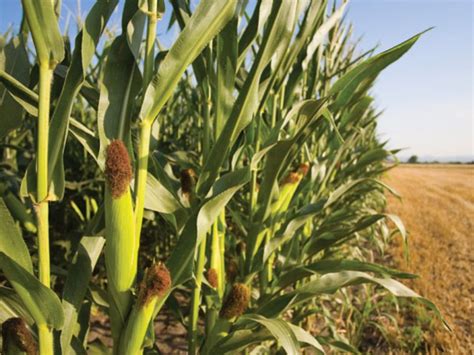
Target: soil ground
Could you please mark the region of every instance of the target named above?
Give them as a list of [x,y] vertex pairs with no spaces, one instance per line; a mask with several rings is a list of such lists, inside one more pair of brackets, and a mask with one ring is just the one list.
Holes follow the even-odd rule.
[[453,354],[474,354],[473,334],[474,314],[473,310],[474,296],[474,264],[473,243],[474,205],[474,166],[460,165],[402,165],[390,171],[385,178],[386,182],[402,196],[402,201],[389,195],[388,206],[389,212],[400,216],[409,232],[410,257],[408,263],[403,259],[400,244],[392,250],[392,256],[400,268],[417,274],[421,277],[410,284],[417,292],[433,301],[439,308],[453,329],[451,334],[438,326],[433,335],[433,343],[441,344],[442,348]]

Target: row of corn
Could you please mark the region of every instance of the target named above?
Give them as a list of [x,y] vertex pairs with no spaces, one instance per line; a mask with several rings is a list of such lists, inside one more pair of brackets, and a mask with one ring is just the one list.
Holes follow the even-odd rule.
[[[154,326],[158,313],[165,310],[187,329],[187,352],[204,354],[248,351],[299,353],[306,346],[321,354],[330,349],[357,352],[348,339],[328,324],[310,330],[310,319],[331,317],[339,288],[365,283],[374,284],[399,296],[417,298],[438,314],[436,307],[395,279],[414,276],[372,263],[368,247],[375,240],[385,244],[396,231],[406,240],[406,233],[399,218],[384,212],[386,191],[397,194],[379,180],[395,153],[377,138],[378,113],[369,92],[379,73],[407,52],[421,33],[382,53],[359,52],[351,28],[343,20],[347,2],[277,0],[273,1],[201,0],[196,6],[190,1],[134,0],[97,0],[79,28],[74,43],[60,34],[61,1],[22,0],[24,17],[18,33],[6,33],[0,52],[1,114],[9,110],[13,119],[0,121],[4,169],[1,173],[0,236],[0,266],[8,282],[0,291],[3,349],[6,354],[100,353],[135,354],[159,352]],[[109,314],[112,349],[88,340],[92,314]],[[71,247],[68,266],[53,268],[50,237]],[[70,230],[55,231],[57,209],[78,217],[76,240]],[[156,27],[161,24],[180,31],[168,49],[162,48]],[[21,232],[36,236],[37,247],[31,254]],[[122,19],[115,25],[111,19],[118,8]],[[35,57],[27,41],[31,34]]]

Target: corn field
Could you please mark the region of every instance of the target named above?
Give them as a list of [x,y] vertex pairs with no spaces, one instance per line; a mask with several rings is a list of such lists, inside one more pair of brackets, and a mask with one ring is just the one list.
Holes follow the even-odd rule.
[[[380,181],[395,153],[377,138],[378,110],[369,92],[381,71],[404,55],[423,34],[417,34],[387,51],[361,53],[344,16],[347,5],[321,0],[257,0],[201,0],[198,4],[184,0],[97,0],[79,26],[75,40],[63,35],[58,25],[62,1],[22,0],[23,18],[19,31],[2,34],[0,49],[0,149],[2,153],[0,176],[0,265],[2,274],[0,294],[3,352],[7,354],[160,354],[153,323],[161,311],[171,313],[186,329],[188,354],[252,353],[315,353],[360,352],[353,336],[358,330],[349,320],[356,299],[386,293],[415,299],[443,321],[435,305],[397,281],[416,276],[374,263],[374,250],[383,251],[395,234],[407,244],[407,233],[400,218],[385,212],[385,194],[397,193]],[[93,316],[98,313],[109,320],[112,347],[88,341]],[[181,29],[171,48],[163,48],[156,30],[165,13],[171,13],[169,25]],[[353,330],[345,335],[337,330],[336,317]],[[113,29],[109,20],[114,11],[121,11],[121,21]]]

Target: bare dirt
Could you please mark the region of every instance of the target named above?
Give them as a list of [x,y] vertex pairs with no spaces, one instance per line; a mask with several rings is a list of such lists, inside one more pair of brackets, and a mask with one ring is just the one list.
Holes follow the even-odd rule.
[[402,165],[390,171],[385,178],[386,182],[402,196],[402,200],[388,196],[388,212],[399,215],[404,222],[409,233],[410,257],[408,263],[402,258],[401,242],[391,253],[400,268],[417,274],[421,276],[410,284],[417,292],[435,302],[453,329],[452,333],[447,332],[440,326],[435,328],[432,341],[441,344],[445,351],[455,354],[474,354],[473,334],[474,314],[473,310],[474,296],[474,259],[473,248],[474,200],[474,166],[460,165]]

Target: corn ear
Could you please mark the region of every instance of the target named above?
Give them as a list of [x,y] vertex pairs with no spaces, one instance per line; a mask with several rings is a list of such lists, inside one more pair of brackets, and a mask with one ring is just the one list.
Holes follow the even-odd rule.
[[107,241],[105,254],[106,258],[107,271],[109,283],[118,291],[122,292],[130,289],[135,280],[137,269],[137,257],[138,245],[134,231],[132,196],[129,190],[123,195],[116,199],[112,198],[107,187],[105,196],[106,214],[106,233]]
[[224,237],[223,233],[219,229],[219,217],[214,224],[211,233],[211,251],[210,268],[209,272],[215,275],[215,284],[213,284],[208,276],[208,280],[212,286],[217,289],[219,296],[222,297],[224,288],[223,281],[222,262],[221,257],[222,259],[222,248],[221,241]]
[[[309,169],[309,164],[304,163],[299,166],[296,172],[290,172],[284,180],[283,180],[279,196],[276,202],[272,205],[271,216],[275,218],[284,213],[289,207],[295,193],[302,179],[307,173]],[[271,254],[267,262],[266,267],[261,274],[262,282],[262,286],[265,287],[273,278],[273,265],[275,258],[275,254]],[[265,234],[266,243],[269,243],[274,231],[280,229],[280,224],[278,221],[274,221],[270,232]]]
[[108,291],[110,299],[110,313],[113,338],[118,339],[122,328],[131,306],[131,294],[130,290],[134,284],[137,271],[138,247],[138,240],[135,234],[135,222],[132,198],[129,185],[132,173],[128,153],[123,142],[116,140],[107,147],[106,168],[105,207],[106,237],[105,256],[108,284]]
[[37,354],[37,345],[32,335],[28,329],[24,320],[20,318],[9,318],[2,325],[2,354],[7,355],[21,355],[19,354],[33,355]]
[[219,316],[210,332],[207,335],[206,340],[200,353],[204,355],[212,353],[212,349],[216,343],[227,335],[233,322],[245,312],[249,305],[251,297],[250,290],[248,286],[242,283],[235,283],[232,287],[224,301],[220,311]]
[[171,285],[171,278],[168,269],[163,264],[159,263],[150,267],[147,271],[144,279],[140,285],[138,298],[129,317],[124,331],[120,340],[121,342],[118,350],[118,354],[129,355],[141,354],[146,333],[149,325],[153,318],[154,310],[159,299],[166,296],[169,292]]
[[283,181],[280,189],[280,193],[278,199],[273,203],[271,211],[273,216],[277,216],[287,210],[294,195],[300,183],[303,178],[307,173],[309,168],[309,164],[301,164],[296,172],[290,172]]
[[219,290],[219,294],[222,299],[222,297],[224,293],[226,276],[225,253],[225,245],[226,231],[227,227],[225,217],[225,208],[221,213],[219,217],[219,227],[221,232],[220,239],[220,261],[221,263],[219,272],[220,274],[220,278],[221,282]]
[[235,283],[232,288],[224,302],[220,312],[220,317],[224,318],[229,319],[235,318],[240,316],[244,313],[248,306],[250,301],[250,290],[248,286],[244,284],[240,283]]

